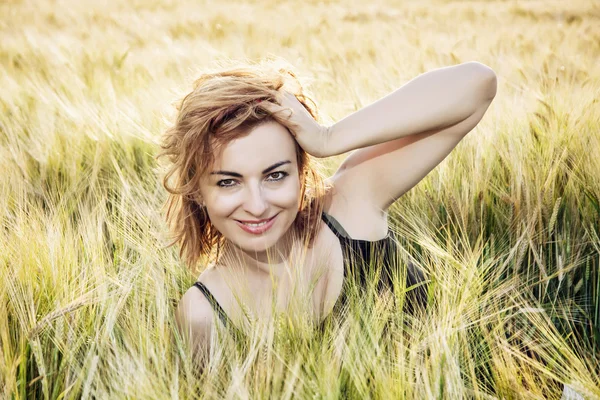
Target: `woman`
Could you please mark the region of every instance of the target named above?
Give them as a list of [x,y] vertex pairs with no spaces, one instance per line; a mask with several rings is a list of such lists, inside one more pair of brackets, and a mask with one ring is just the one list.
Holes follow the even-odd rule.
[[[481,119],[496,94],[496,74],[488,67],[475,61],[423,73],[388,95],[330,126],[319,125],[314,102],[304,93],[291,69],[259,64],[205,74],[195,82],[195,88],[179,103],[176,123],[165,134],[162,155],[168,155],[173,164],[163,183],[169,192],[167,216],[188,265],[194,266],[200,258],[212,257],[212,265],[201,274],[196,284],[185,293],[177,310],[178,326],[192,341],[195,349],[207,355],[212,327],[221,323],[237,333],[247,331],[251,319],[269,319],[273,312],[290,312],[294,298],[306,300],[301,309],[322,322],[342,300],[346,281],[352,276],[365,286],[375,283],[381,288],[390,287],[392,279],[385,263],[369,263],[380,268],[357,267],[353,256],[367,263],[377,254],[387,260],[394,245],[393,235],[388,230],[387,211],[390,206],[438,165]],[[323,183],[311,163],[310,154],[320,159],[352,151],[336,172]],[[424,278],[410,263],[406,272],[408,285],[417,285]]]

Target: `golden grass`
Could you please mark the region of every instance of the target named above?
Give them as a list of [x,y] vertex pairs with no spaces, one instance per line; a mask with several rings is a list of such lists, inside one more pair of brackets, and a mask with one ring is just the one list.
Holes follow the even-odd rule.
[[[599,332],[600,176],[600,7],[593,1],[421,1],[302,1],[223,2],[138,0],[129,2],[23,1],[0,2],[0,322],[0,387],[1,398],[515,398],[559,398],[565,382],[588,398],[600,398]],[[172,102],[188,90],[197,70],[230,59],[257,59],[271,55],[283,57],[297,67],[320,104],[324,123],[329,124],[390,92],[415,76],[430,69],[473,60],[487,64],[498,73],[498,96],[479,125],[440,166],[395,204],[389,216],[402,241],[404,262],[411,255],[431,279],[429,314],[413,320],[384,299],[361,300],[321,335],[302,324],[276,321],[254,331],[246,349],[226,340],[216,349],[206,370],[198,376],[191,356],[175,333],[173,307],[199,273],[184,270],[174,248],[164,249],[169,237],[160,210],[165,197],[155,159],[159,137],[173,116]],[[323,163],[324,173],[334,172],[342,157]],[[395,297],[405,299],[400,284]]]

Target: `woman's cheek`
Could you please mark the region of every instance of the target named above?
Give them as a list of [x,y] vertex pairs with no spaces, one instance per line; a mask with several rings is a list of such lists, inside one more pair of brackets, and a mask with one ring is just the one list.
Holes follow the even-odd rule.
[[207,205],[210,218],[225,218],[231,215],[236,209],[240,204],[238,197],[234,194],[227,194],[219,193],[215,191],[207,196]]
[[215,200],[214,205],[216,211],[220,217],[228,217],[233,214],[236,210],[242,203],[238,196],[232,195],[227,196],[221,196]]
[[274,194],[272,203],[284,209],[290,209],[294,208],[297,209],[298,203],[299,193],[299,189],[293,181],[288,184],[283,186],[273,193]]

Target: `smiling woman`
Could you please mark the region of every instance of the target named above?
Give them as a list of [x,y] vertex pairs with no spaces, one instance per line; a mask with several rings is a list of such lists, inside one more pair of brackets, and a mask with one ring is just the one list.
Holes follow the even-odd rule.
[[[322,208],[323,183],[306,152],[293,140],[282,116],[266,110],[265,104],[279,100],[283,86],[288,90],[296,89],[294,94],[313,117],[317,119],[316,106],[303,92],[292,70],[265,64],[261,66],[245,66],[205,74],[195,82],[194,89],[177,105],[179,112],[176,123],[165,134],[161,156],[168,156],[173,165],[163,180],[165,187],[170,194],[167,204],[167,218],[171,225],[175,239],[173,243],[180,243],[182,255],[191,268],[201,257],[206,256],[213,260],[217,259],[226,241],[226,236],[220,228],[228,229],[218,213],[247,195],[255,196],[262,192],[262,182],[266,183],[267,192],[272,194],[277,186],[286,185],[276,192],[295,196],[297,215],[287,215],[294,223],[295,232],[307,232],[310,243],[314,238],[318,228],[307,223],[309,219],[316,220]],[[282,172],[291,176],[277,184],[275,179],[265,176],[267,169],[284,157],[290,162]],[[236,210],[236,214],[227,216],[231,222],[237,217],[250,221],[261,219],[263,215],[250,215]],[[270,164],[266,157],[283,153],[286,157],[276,156]],[[266,205],[256,203],[248,206],[261,208]],[[252,196],[247,200],[261,200]],[[258,141],[250,139],[256,135]]]
[[295,141],[286,128],[278,123],[271,121],[257,126],[246,136],[235,140],[226,145],[216,157],[215,169],[201,180],[199,188],[202,207],[206,208],[211,224],[225,237],[240,250],[252,253],[253,258],[267,262],[267,251],[278,243],[290,229],[301,207],[299,200],[302,187],[296,155]]
[[[238,332],[249,330],[248,315],[268,320],[275,313],[288,312],[294,293],[302,293],[305,301],[301,312],[323,322],[335,307],[344,306],[348,284],[357,283],[360,290],[374,286],[383,291],[391,290],[397,273],[404,277],[410,292],[406,299],[405,309],[412,312],[422,310],[426,296],[424,275],[409,261],[399,272],[392,260],[398,255],[397,238],[388,228],[387,213],[389,206],[439,164],[482,117],[495,95],[497,78],[491,69],[479,63],[471,62],[428,72],[416,78],[387,96],[329,127],[318,124],[315,103],[305,95],[291,68],[274,68],[267,64],[245,66],[203,75],[180,104],[176,124],[166,132],[162,155],[169,155],[173,165],[163,181],[169,193],[167,216],[188,264],[192,266],[203,256],[212,256],[212,266],[203,272],[194,286],[183,297],[177,311],[177,319],[184,336],[190,338],[195,349],[207,356],[215,316]],[[356,150],[324,185],[309,156],[325,157],[350,151]]]
[[[180,244],[180,254],[191,268],[201,259],[212,264],[199,278],[198,286],[185,293],[178,309],[178,322],[186,336],[203,347],[207,346],[214,308],[221,320],[236,319],[239,327],[245,323],[238,319],[242,308],[234,298],[245,289],[264,288],[263,300],[270,296],[265,277],[273,270],[284,271],[283,265],[291,258],[293,244],[302,236],[303,247],[312,247],[318,231],[326,187],[307,152],[294,140],[287,121],[281,114],[267,110],[268,105],[280,102],[284,90],[294,94],[311,118],[318,118],[314,102],[305,94],[291,69],[266,63],[207,73],[195,82],[194,88],[177,106],[179,112],[175,123],[164,135],[162,156],[167,156],[172,164],[164,179],[164,185],[168,192],[167,217],[174,235],[174,242]],[[245,287],[232,288],[233,272],[244,273]],[[256,315],[260,307],[266,307],[267,300],[252,304],[251,299],[244,299],[244,303],[253,307]]]

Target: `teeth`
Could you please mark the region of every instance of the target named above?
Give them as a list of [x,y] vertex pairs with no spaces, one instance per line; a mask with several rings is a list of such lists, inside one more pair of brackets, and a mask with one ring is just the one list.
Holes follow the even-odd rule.
[[243,222],[243,224],[251,227],[256,227],[264,225],[269,221],[263,221],[265,222],[257,223],[247,223]]

